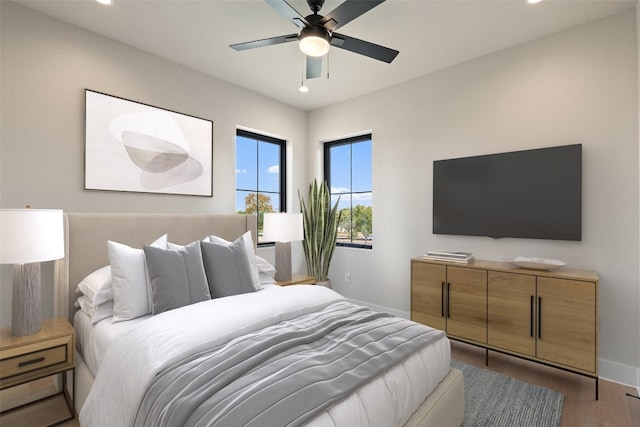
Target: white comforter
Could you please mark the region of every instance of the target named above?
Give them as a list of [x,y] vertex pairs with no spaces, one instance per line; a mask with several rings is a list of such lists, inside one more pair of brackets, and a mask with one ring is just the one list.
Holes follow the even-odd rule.
[[[80,414],[80,422],[83,427],[131,426],[148,383],[167,363],[187,349],[209,340],[214,345],[223,343],[238,336],[319,309],[344,298],[327,288],[312,286],[291,286],[286,288],[270,287],[260,292],[210,300],[173,310],[151,317],[117,338],[105,354],[92,388]],[[414,373],[413,365],[422,364],[420,353],[404,362],[411,366],[410,388],[401,383],[391,397],[374,399],[375,407],[390,407],[385,416],[394,419],[358,420],[358,414],[368,414],[358,396],[347,399],[343,404],[344,410],[335,414],[323,413],[309,424],[315,426],[331,426],[340,424],[339,420],[333,419],[348,413],[355,414],[356,419],[342,425],[401,425],[448,372],[449,360],[449,345],[434,346],[441,362],[431,371],[427,372],[424,367]],[[401,381],[393,376],[387,382]]]

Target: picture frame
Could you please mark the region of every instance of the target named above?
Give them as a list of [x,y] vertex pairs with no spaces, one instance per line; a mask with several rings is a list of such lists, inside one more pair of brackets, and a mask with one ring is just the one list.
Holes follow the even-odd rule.
[[184,195],[212,197],[213,121],[90,90],[85,88],[85,190],[96,190]]

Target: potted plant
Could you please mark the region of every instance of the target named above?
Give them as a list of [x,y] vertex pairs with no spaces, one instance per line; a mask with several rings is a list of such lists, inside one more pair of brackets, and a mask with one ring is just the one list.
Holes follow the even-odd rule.
[[307,266],[308,274],[316,278],[316,284],[330,287],[328,276],[329,267],[336,244],[338,226],[341,214],[338,210],[338,200],[334,206],[330,206],[330,193],[325,180],[319,186],[316,179],[309,185],[308,197],[306,203],[299,191],[300,204],[303,217],[303,226],[304,234],[303,247]]

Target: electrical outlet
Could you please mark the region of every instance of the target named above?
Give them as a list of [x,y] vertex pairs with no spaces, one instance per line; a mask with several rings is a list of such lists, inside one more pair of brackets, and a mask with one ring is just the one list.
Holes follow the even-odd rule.
[[346,272],[345,275],[344,279],[345,283],[350,284],[351,282],[351,274],[350,272]]

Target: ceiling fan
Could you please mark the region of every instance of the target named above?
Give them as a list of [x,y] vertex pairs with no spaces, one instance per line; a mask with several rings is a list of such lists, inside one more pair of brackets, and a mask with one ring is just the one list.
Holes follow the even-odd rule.
[[333,46],[388,63],[392,62],[399,52],[382,46],[334,32],[340,27],[357,18],[386,0],[347,0],[325,16],[318,14],[326,0],[306,0],[313,13],[305,17],[301,15],[285,0],[264,0],[288,20],[301,29],[300,32],[281,36],[234,44],[229,46],[238,51],[297,41],[301,50],[307,56],[306,79],[321,77],[322,56],[326,54],[331,46]]

